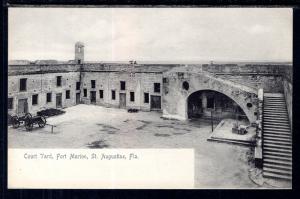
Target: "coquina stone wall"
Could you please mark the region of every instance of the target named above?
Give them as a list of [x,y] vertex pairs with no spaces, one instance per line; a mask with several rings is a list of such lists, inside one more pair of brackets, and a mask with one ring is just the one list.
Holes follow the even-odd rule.
[[[56,108],[56,94],[61,93],[62,97],[62,107],[68,107],[72,106],[76,104],[75,98],[76,92],[76,82],[79,82],[80,74],[79,72],[66,72],[62,73],[56,73],[34,74],[10,75],[8,77],[8,98],[13,98],[13,104],[12,109],[8,109],[9,114],[18,114],[18,99],[27,99],[28,107],[28,111],[33,114],[42,109],[47,108]],[[26,91],[20,91],[20,79],[27,78],[27,87]],[[38,103],[35,105],[32,104],[32,96],[38,93]],[[57,76],[61,76],[62,78],[61,86],[58,87],[56,84],[56,80]],[[52,97],[51,102],[46,102],[46,93],[51,93]],[[66,99],[66,92],[68,89],[70,92],[70,99]]]
[[[246,86],[237,84],[233,82],[214,77],[208,73],[204,73],[196,69],[188,71],[186,67],[179,67],[166,72],[163,75],[164,80],[163,81],[163,116],[170,118],[183,119],[183,120],[187,119],[187,100],[190,95],[195,92],[201,90],[211,90],[219,92],[224,94],[230,98],[238,104],[247,116],[250,122],[255,122],[257,118],[257,90]],[[183,88],[183,82],[187,82],[189,85],[189,89],[187,90]],[[248,107],[247,103],[251,103],[252,107]]]

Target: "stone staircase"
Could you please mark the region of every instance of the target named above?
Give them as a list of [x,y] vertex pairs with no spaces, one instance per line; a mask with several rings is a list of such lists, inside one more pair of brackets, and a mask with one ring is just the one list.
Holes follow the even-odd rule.
[[269,178],[281,179],[288,180],[292,180],[292,134],[290,126],[286,104],[285,99],[283,94],[275,93],[265,93],[264,96],[263,121],[263,176]]

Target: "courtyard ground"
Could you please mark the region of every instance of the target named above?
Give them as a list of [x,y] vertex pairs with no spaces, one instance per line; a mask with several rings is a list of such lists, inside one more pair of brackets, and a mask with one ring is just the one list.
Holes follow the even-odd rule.
[[209,142],[207,140],[211,133],[211,127],[210,122],[196,120],[192,121],[186,121],[168,120],[161,118],[161,113],[155,112],[147,112],[129,113],[125,110],[91,105],[84,105],[82,104],[65,109],[65,114],[53,117],[47,119],[47,123],[55,126],[52,134],[50,125],[43,128],[34,128],[31,132],[27,132],[23,126],[17,129],[8,128],[8,146],[11,148],[195,148],[195,188],[258,188],[262,187],[254,183],[249,177],[249,172],[254,169],[252,158],[252,148],[223,143]]

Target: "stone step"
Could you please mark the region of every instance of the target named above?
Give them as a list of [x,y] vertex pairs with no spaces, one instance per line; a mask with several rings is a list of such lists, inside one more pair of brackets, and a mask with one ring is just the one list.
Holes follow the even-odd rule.
[[275,160],[276,159],[263,158],[263,162],[266,163],[276,165],[280,165],[285,166],[292,167],[292,162],[287,161]]
[[275,128],[280,127],[287,129],[290,129],[290,127],[289,123],[280,123],[274,122],[264,121],[263,124],[264,127],[277,127]]
[[265,150],[262,152],[267,155],[280,156],[292,158],[292,154],[289,152],[277,152]]
[[264,97],[267,98],[284,98],[284,95],[281,93],[264,93]]
[[268,107],[269,108],[265,108],[264,107],[263,112],[270,114],[268,113],[274,113],[272,112],[276,113],[287,114],[287,112],[288,114],[287,109],[281,108],[277,107],[279,108],[273,108],[275,107],[270,108]]
[[287,103],[283,100],[264,100],[264,102],[262,103],[267,104],[285,104]]
[[280,161],[292,162],[292,158],[291,157],[277,156],[265,154],[263,156],[264,159],[281,160]]
[[264,128],[268,127],[272,127],[280,129],[285,129],[290,130],[289,126],[287,126],[280,124],[272,123],[274,124],[268,124],[264,123],[263,127],[264,125]]
[[284,132],[278,131],[268,130],[264,129],[263,133],[265,134],[265,133],[269,134],[267,133],[271,134],[269,133],[273,134],[287,136],[291,136],[293,135],[289,132]]
[[272,112],[286,114],[288,113],[287,110],[288,109],[281,108],[277,107],[279,108],[274,108],[273,106],[272,108],[266,107],[268,108],[264,108],[263,111],[263,112],[268,113],[274,113]]
[[277,115],[287,116],[287,112],[280,112],[276,110],[272,111],[264,111],[262,112],[266,114],[263,114],[268,116],[276,114]]
[[272,121],[276,121],[289,122],[288,117],[282,118],[283,117],[280,118],[276,117],[272,117],[264,115],[263,117],[264,121],[270,121],[268,120]]
[[290,129],[281,129],[283,128],[279,129],[275,127],[263,126],[263,129],[266,130],[277,132],[290,133]]
[[279,107],[269,106],[264,106],[263,110],[266,110],[279,111],[277,110],[282,111],[287,111],[287,108],[283,107]]
[[277,125],[284,127],[288,126],[289,129],[289,122],[285,121],[285,122],[276,121],[272,122],[274,121],[263,120],[263,124],[266,125],[270,125],[279,126]]
[[281,99],[267,99],[263,101],[265,102],[264,103],[268,104],[279,103],[285,104],[286,103],[285,100]]
[[292,143],[292,139],[290,138],[281,138],[270,136],[268,136],[264,135],[263,138],[264,140],[268,140],[279,141]]
[[283,99],[266,99],[265,98],[264,103],[275,103],[273,102],[277,103],[275,102],[285,103],[285,100]]
[[280,169],[276,169],[267,167],[263,167],[263,172],[267,172],[277,174],[288,176],[292,176],[292,171],[288,171]]
[[263,177],[277,179],[292,180],[292,177],[290,176],[276,174],[268,172],[263,172]]
[[276,152],[287,153],[291,153],[292,155],[292,150],[290,149],[274,148],[275,147],[264,147],[263,150],[265,151]]
[[267,120],[269,119],[263,121],[264,124],[277,124],[281,125],[288,126],[290,125],[288,121],[273,120]]
[[267,163],[263,163],[263,167],[274,168],[275,169],[279,169],[287,171],[292,171],[292,167],[290,166],[279,165],[275,165]]
[[263,136],[265,137],[265,136],[277,138],[281,138],[292,139],[292,136],[290,135],[276,134],[277,133],[264,132]]
[[264,105],[264,107],[271,106],[280,106],[278,107],[282,106],[280,107],[286,107],[286,103],[282,102],[265,102]]
[[292,150],[292,146],[283,145],[279,145],[276,143],[264,142],[263,147],[263,148],[268,147],[278,149]]
[[267,143],[279,145],[277,147],[280,145],[283,146],[290,146],[293,144],[290,142],[291,143],[279,141],[265,140],[263,140],[263,141],[266,145]]
[[285,112],[285,114],[277,112],[268,112],[267,114],[268,116],[272,116],[277,117],[277,116],[287,118],[287,114]]
[[263,108],[268,107],[279,107],[286,108],[286,104],[284,103],[264,103],[263,106],[264,104]]

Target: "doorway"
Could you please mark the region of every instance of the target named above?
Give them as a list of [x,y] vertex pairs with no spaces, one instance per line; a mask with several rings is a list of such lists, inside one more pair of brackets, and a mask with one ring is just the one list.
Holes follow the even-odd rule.
[[161,108],[161,96],[155,96],[151,95],[151,102],[150,106],[151,110],[160,110]]
[[79,104],[80,102],[80,93],[76,93],[76,104]]
[[62,93],[57,93],[56,96],[56,108],[62,108]]
[[120,95],[119,106],[121,108],[126,108],[126,93],[120,93],[119,97]]
[[23,115],[28,112],[28,105],[27,98],[25,99],[19,99],[18,102],[18,113],[19,115]]
[[90,91],[90,102],[93,104],[97,103],[96,102],[96,91]]

